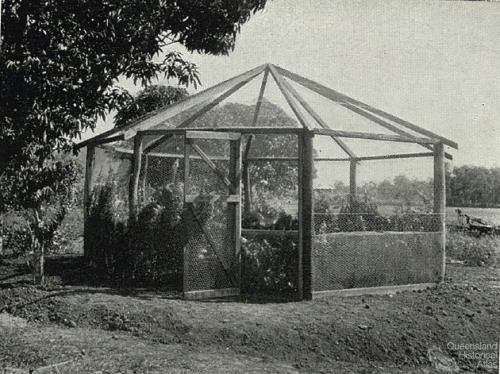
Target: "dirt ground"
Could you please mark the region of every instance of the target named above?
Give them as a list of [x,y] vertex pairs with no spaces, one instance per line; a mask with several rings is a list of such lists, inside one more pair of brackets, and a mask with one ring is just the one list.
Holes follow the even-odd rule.
[[[18,259],[3,259],[0,268],[0,373],[137,373],[376,373],[497,372],[498,352],[491,351],[491,346],[500,340],[500,268],[479,268],[449,265],[447,281],[436,289],[383,296],[345,297],[327,297],[308,302],[293,302],[261,297],[203,301],[184,301],[173,291],[127,289],[91,286],[92,282],[79,273],[78,258],[69,256],[49,259],[49,283],[44,289],[31,286],[27,268]],[[487,360],[464,354],[473,352],[486,353],[478,346],[456,348],[461,344],[490,344]]]

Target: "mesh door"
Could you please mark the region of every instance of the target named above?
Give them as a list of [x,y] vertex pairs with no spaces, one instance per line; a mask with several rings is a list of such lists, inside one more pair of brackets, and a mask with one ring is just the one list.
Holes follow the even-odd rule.
[[[189,147],[189,165],[185,188],[189,202],[185,203],[184,217],[186,224],[186,244],[184,250],[184,291],[218,290],[223,289],[239,288],[239,257],[235,250],[234,241],[234,222],[231,216],[232,212],[227,200],[231,193],[231,189],[227,184],[230,178],[229,167],[230,148],[228,140],[206,140],[196,139]],[[194,147],[198,147],[202,152],[209,157],[209,161],[203,159]]]

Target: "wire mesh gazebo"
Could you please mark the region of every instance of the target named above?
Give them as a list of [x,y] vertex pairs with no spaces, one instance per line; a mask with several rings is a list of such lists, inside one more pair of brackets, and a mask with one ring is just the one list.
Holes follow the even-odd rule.
[[[285,254],[282,261],[290,261],[295,270],[290,281],[300,299],[309,299],[316,295],[339,293],[391,292],[432,286],[443,279],[445,271],[445,159],[453,157],[445,151],[445,145],[457,149],[456,143],[435,133],[275,65],[265,64],[253,69],[149,114],[123,127],[109,130],[79,144],[87,149],[86,173],[84,197],[85,235],[85,256],[89,261],[101,247],[110,246],[103,224],[93,213],[99,202],[97,194],[107,182],[113,186],[111,207],[116,221],[113,232],[132,227],[136,221],[168,212],[160,203],[167,187],[170,204],[175,200],[183,213],[176,226],[159,218],[155,222],[156,231],[134,229],[144,239],[139,250],[145,259],[148,253],[159,251],[163,254],[144,261],[144,266],[157,266],[162,255],[167,263],[175,263],[181,289],[186,298],[222,297],[240,293],[249,243],[261,246],[279,242]],[[430,161],[429,172],[432,181],[430,211],[413,212],[411,216],[386,218],[363,210],[366,204],[354,209],[360,190],[358,183],[360,165],[409,159]],[[271,199],[269,205],[285,199],[297,222],[281,228],[275,224],[263,229],[242,225],[242,210],[260,186],[272,187],[279,170],[286,170],[293,183]],[[233,126],[204,122],[204,116],[259,75],[262,79],[252,118]],[[380,133],[333,128],[334,118],[321,117],[297,87],[315,94],[384,130]],[[334,189],[315,186],[317,170],[334,170],[345,167],[348,175],[346,203],[350,210],[320,206],[318,196]],[[295,126],[260,125],[258,121],[270,75],[296,120]],[[415,145],[422,151],[377,155],[359,155],[348,143],[352,140],[396,144]],[[252,179],[252,167],[263,168],[270,167],[264,184]],[[343,154],[339,157],[322,156],[317,148],[320,143],[325,147],[336,148]],[[207,216],[202,208],[208,202],[213,207]],[[128,249],[130,254],[130,238],[118,245]],[[266,146],[256,151],[258,142],[265,142]],[[106,264],[116,261],[105,255]],[[280,144],[279,149],[270,150],[273,144]],[[180,237],[174,245],[172,237]]]

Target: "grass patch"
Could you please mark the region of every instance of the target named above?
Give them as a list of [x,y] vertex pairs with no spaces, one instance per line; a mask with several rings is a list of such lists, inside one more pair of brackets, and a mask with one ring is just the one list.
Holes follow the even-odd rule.
[[500,237],[485,235],[478,237],[466,233],[458,232],[447,232],[446,249],[447,256],[453,259],[462,261],[469,266],[496,266],[500,264]]

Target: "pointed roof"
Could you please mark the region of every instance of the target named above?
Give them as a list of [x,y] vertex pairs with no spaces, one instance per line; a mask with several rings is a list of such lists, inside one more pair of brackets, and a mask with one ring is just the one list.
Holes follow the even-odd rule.
[[[269,75],[271,75],[301,126],[305,129],[321,134],[330,136],[350,158],[357,157],[340,138],[345,136],[360,137],[361,133],[351,133],[332,129],[312,108],[288,81],[292,81],[325,98],[334,104],[341,106],[379,126],[389,130],[398,135],[392,135],[393,140],[397,138],[402,141],[415,142],[428,149],[433,149],[432,143],[440,142],[458,150],[458,144],[453,141],[387,112],[376,108],[309,79],[272,64],[264,64],[190,96],[173,104],[162,107],[122,127],[112,129],[80,143],[79,147],[116,140],[126,140],[134,137],[138,132],[157,128],[179,114],[189,113],[188,118],[175,127],[182,128],[188,127],[195,120],[230,96],[261,74],[264,73],[254,116],[253,123],[255,127],[267,80]],[[311,125],[303,111],[307,113],[316,123]],[[156,139],[157,143],[162,141],[165,137],[161,136]],[[419,138],[406,130],[424,136]],[[387,139],[391,139],[391,135],[385,135]],[[313,129],[317,124],[320,129]],[[190,113],[195,109],[195,114]],[[452,157],[447,154],[448,159]]]

